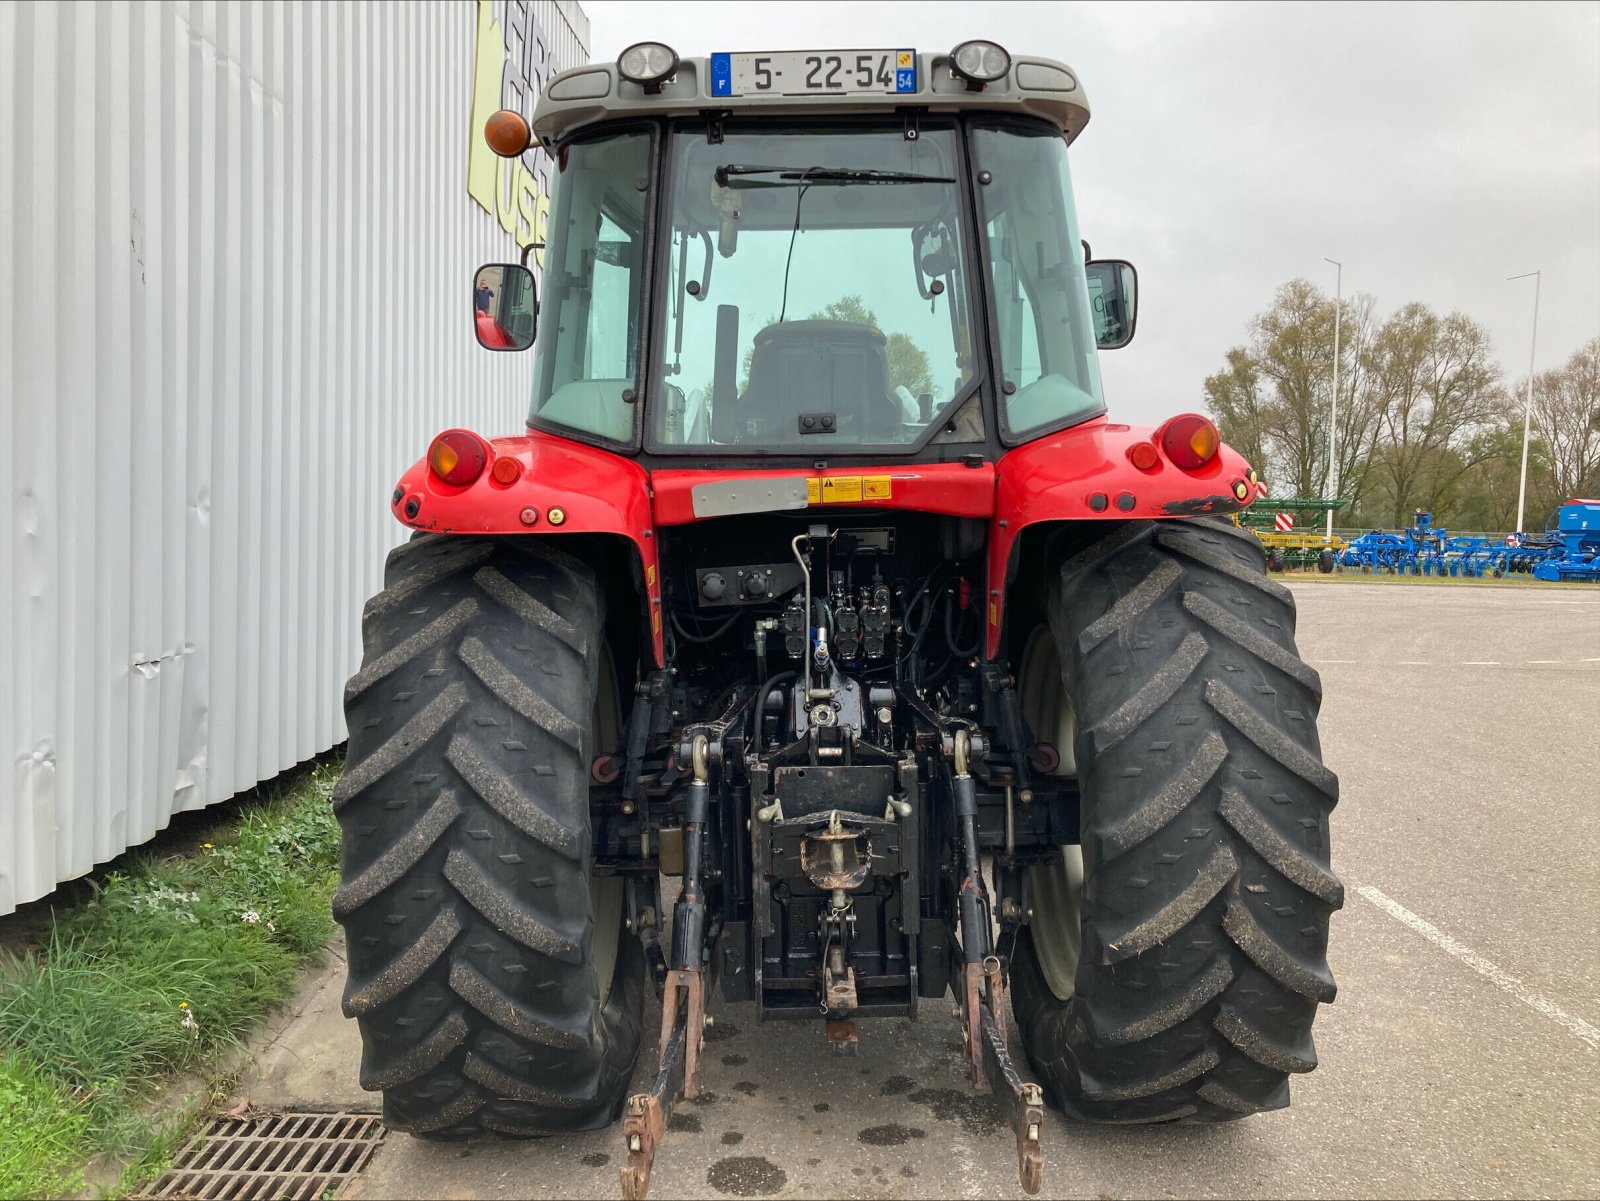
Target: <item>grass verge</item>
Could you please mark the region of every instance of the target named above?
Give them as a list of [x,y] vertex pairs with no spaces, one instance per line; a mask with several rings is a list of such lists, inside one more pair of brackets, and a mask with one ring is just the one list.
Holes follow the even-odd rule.
[[158,1089],[180,1073],[209,1072],[251,1026],[292,993],[301,963],[319,953],[332,930],[329,903],[337,882],[339,836],[329,799],[342,765],[332,762],[241,805],[237,821],[189,854],[162,856],[134,850],[93,885],[91,898],[68,914],[58,914],[43,944],[21,955],[0,956],[0,1198],[53,1197],[83,1188],[82,1167],[93,1156],[135,1157],[116,1191],[126,1191],[157,1172],[182,1135],[170,1118],[141,1112]]

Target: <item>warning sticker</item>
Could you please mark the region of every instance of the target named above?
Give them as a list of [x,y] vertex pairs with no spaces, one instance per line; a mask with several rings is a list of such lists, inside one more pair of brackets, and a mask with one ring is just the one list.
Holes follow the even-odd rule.
[[807,479],[807,498],[809,504],[860,503],[864,500],[886,500],[892,498],[892,477],[886,476],[861,477],[857,476],[831,476],[827,477],[812,477]]
[[821,482],[821,503],[857,503],[862,499],[863,483],[861,476],[832,476],[823,478]]
[[648,566],[646,571],[647,587],[653,590],[656,584],[657,572],[656,566],[652,564]]

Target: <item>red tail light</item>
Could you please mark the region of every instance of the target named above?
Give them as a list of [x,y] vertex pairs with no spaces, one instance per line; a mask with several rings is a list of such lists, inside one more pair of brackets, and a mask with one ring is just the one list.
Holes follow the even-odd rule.
[[1145,471],[1151,471],[1159,465],[1159,458],[1154,446],[1150,442],[1141,441],[1133,444],[1128,450],[1128,458],[1136,468]]
[[1181,469],[1193,471],[1203,467],[1218,455],[1221,444],[1217,428],[1208,418],[1194,414],[1184,414],[1170,420],[1163,428],[1161,434],[1161,446],[1168,459]]
[[463,486],[473,483],[483,472],[488,462],[488,449],[480,438],[466,430],[454,429],[443,432],[435,438],[429,448],[428,459],[430,469],[441,482],[456,486]]

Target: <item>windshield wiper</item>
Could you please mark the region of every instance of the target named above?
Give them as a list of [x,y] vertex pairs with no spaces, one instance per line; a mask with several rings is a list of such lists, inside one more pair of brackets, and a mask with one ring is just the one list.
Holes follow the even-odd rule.
[[[778,167],[729,163],[715,168],[714,177],[718,186],[777,187],[829,183],[913,184],[927,183],[955,183],[954,177],[925,175],[883,170],[815,166],[807,168]],[[778,181],[761,181],[739,182],[739,177],[776,174]]]

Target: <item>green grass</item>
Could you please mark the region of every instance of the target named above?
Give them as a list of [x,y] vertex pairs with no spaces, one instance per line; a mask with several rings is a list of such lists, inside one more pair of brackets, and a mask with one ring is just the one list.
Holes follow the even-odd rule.
[[0,1197],[60,1196],[81,1187],[81,1149],[88,1140],[92,1122],[89,1107],[25,1056],[0,1055]]
[[340,765],[320,765],[289,788],[244,805],[235,825],[188,855],[162,857],[135,851],[94,885],[89,901],[57,919],[43,946],[0,962],[0,1198],[55,1196],[78,1185],[81,1166],[94,1155],[135,1156],[119,1192],[157,1173],[199,1111],[179,1123],[140,1112],[157,1090],[181,1072],[207,1072],[255,1023],[291,994],[302,962],[320,951],[331,931],[329,901],[337,882],[338,834],[329,799]]

